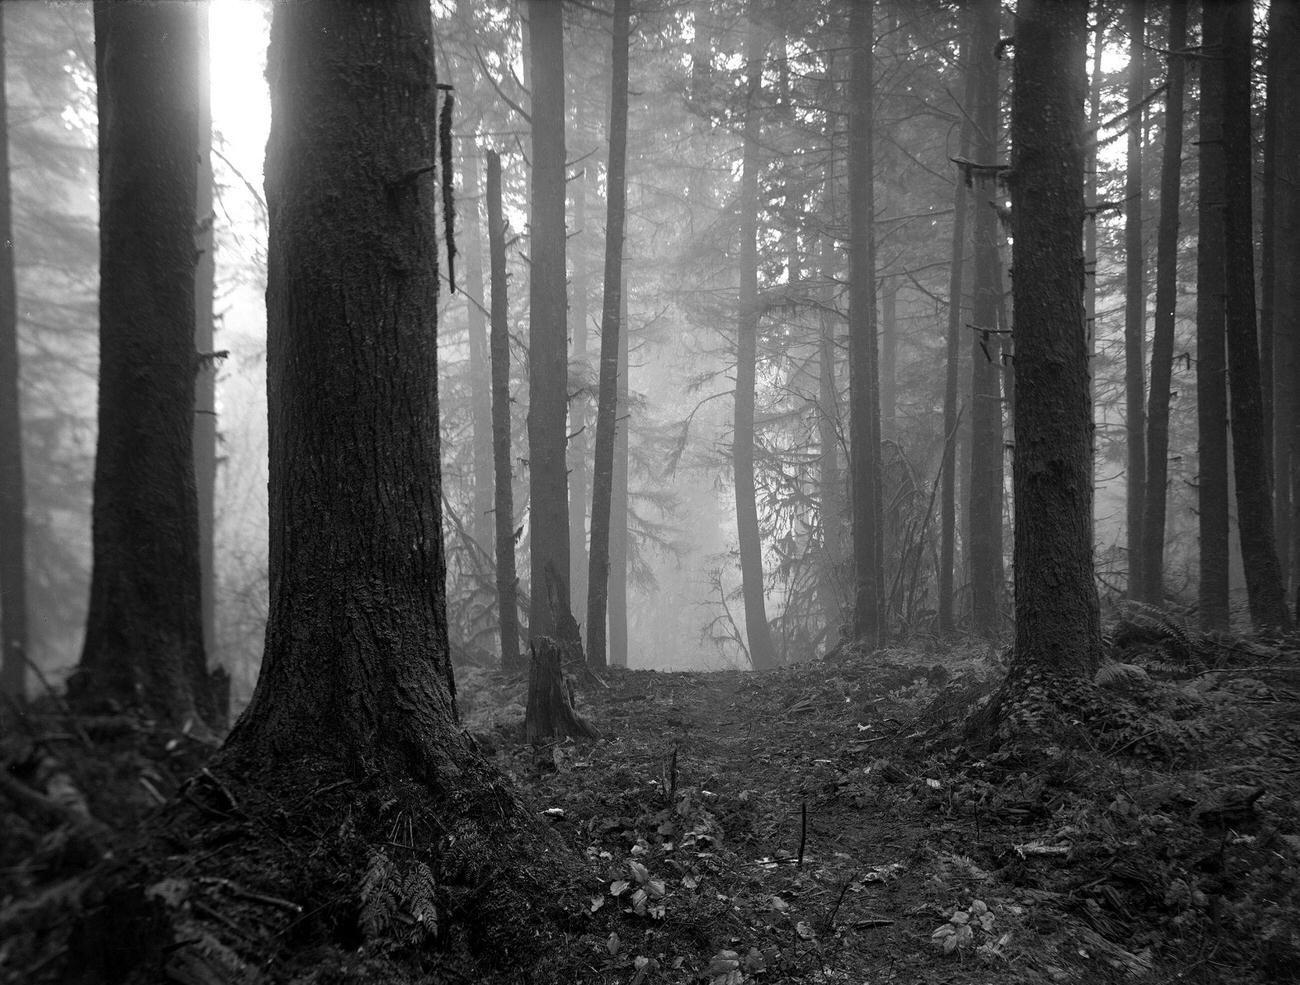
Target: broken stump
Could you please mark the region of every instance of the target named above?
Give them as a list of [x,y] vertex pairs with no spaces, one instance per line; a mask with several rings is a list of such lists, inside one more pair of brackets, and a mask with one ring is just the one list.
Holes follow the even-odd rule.
[[532,641],[528,699],[525,720],[526,740],[532,745],[554,737],[594,740],[600,737],[599,731],[573,709],[571,693],[563,673],[562,662],[564,647],[551,637],[541,636]]

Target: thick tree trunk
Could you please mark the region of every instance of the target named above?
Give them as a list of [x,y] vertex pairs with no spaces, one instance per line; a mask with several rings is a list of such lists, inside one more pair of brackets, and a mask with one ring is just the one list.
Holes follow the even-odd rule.
[[177,723],[196,714],[210,721],[202,631],[198,513],[193,450],[196,357],[194,345],[196,156],[198,152],[198,5],[98,3],[95,8],[96,60],[100,130],[100,321],[99,428],[94,485],[92,579],[85,645],[69,694],[84,706],[111,699]]
[[761,535],[758,524],[754,467],[755,439],[754,426],[758,323],[758,261],[757,248],[758,174],[758,135],[764,49],[755,16],[757,4],[751,1],[745,51],[747,84],[744,122],[740,212],[740,243],[736,389],[734,406],[733,463],[740,562],[748,648],[753,669],[761,671],[775,668],[777,661],[766,617]]
[[562,5],[544,0],[528,0],[528,51],[532,83],[532,162],[530,193],[530,303],[528,440],[530,505],[530,572],[531,576],[530,635],[549,635],[573,643],[577,625],[572,616],[569,593],[569,539],[566,447],[568,350],[565,221],[565,97]]
[[[981,168],[974,177],[974,216],[973,231],[975,268],[971,360],[971,448],[967,536],[971,575],[972,628],[977,635],[994,640],[1000,633],[1000,597],[1004,575],[1002,532],[1003,438],[999,356],[1002,347],[997,333],[1000,296],[1000,262],[997,239],[997,193],[995,173]],[[997,164],[1000,90],[998,74],[999,0],[981,0],[974,9],[975,23],[971,68],[974,78],[974,158],[982,165]]]
[[[467,743],[458,729],[445,614],[445,564],[441,525],[436,333],[438,279],[434,213],[437,189],[425,166],[437,158],[435,81],[429,9],[417,0],[371,7],[322,3],[280,5],[274,11],[268,70],[273,102],[265,179],[271,218],[268,253],[268,404],[269,408],[270,604],[265,655],[254,696],[228,740],[229,753],[277,762],[324,759],[358,775],[380,766],[430,780],[450,780]],[[408,39],[407,57],[395,57],[389,46],[395,37]]]
[[0,460],[6,464],[0,470],[0,693],[21,700],[25,695],[26,664],[28,652],[25,545],[26,534],[25,513],[26,498],[23,461],[19,359],[17,337],[15,266],[9,157],[8,101],[5,89],[4,10],[0,8]]
[[1171,387],[1177,293],[1178,239],[1181,193],[1185,56],[1181,53],[1186,43],[1188,0],[1173,0],[1170,9],[1169,44],[1163,157],[1161,171],[1155,309],[1151,359],[1148,427],[1147,477],[1144,486],[1146,499],[1142,524],[1142,559],[1138,569],[1144,578],[1136,597],[1158,606],[1164,599],[1163,560],[1166,508]]
[[606,618],[609,572],[609,534],[613,485],[615,432],[617,427],[618,373],[622,303],[622,257],[624,238],[626,181],[625,176],[628,117],[628,63],[630,0],[615,0],[613,30],[606,229],[601,330],[599,390],[593,474],[591,543],[587,618],[588,636],[588,663],[599,670],[606,666]]
[[1140,108],[1145,90],[1145,0],[1128,0],[1127,12],[1130,56],[1127,95],[1131,114],[1128,123],[1125,194],[1125,396],[1127,448],[1126,490],[1127,530],[1127,553],[1129,564],[1128,594],[1135,599],[1142,596],[1143,525],[1146,473],[1145,383],[1144,357],[1145,315],[1145,262],[1142,225],[1144,200],[1142,168],[1142,148],[1145,112]]
[[522,668],[523,662],[520,651],[515,550],[512,461],[511,450],[510,345],[508,320],[505,221],[503,215],[500,156],[494,151],[489,151],[486,192],[491,276],[490,345],[493,444],[496,583],[500,628],[502,668],[513,672]]
[[[1201,60],[1198,131],[1199,163],[1196,313],[1196,381],[1198,436],[1199,617],[1202,630],[1225,630],[1229,627],[1229,512],[1227,425],[1227,370],[1225,348],[1224,211],[1226,170],[1223,137],[1223,58],[1209,57]],[[1222,1],[1203,4],[1202,47],[1208,53],[1221,52],[1225,11]]]
[[1274,272],[1271,278],[1274,333],[1274,359],[1273,363],[1275,531],[1283,578],[1300,589],[1300,545],[1295,541],[1300,532],[1295,513],[1300,503],[1300,393],[1296,384],[1300,377],[1300,162],[1300,60],[1294,56],[1300,49],[1300,4],[1278,3],[1269,6],[1269,98],[1275,133],[1268,150],[1274,161]]
[[850,450],[855,589],[854,636],[871,649],[880,645],[884,631],[882,607],[881,535],[878,357],[875,304],[875,263],[872,221],[874,210],[873,147],[873,44],[871,4],[859,1],[851,4],[849,30],[851,47],[848,180],[849,190],[849,222]]
[[1094,581],[1091,518],[1093,497],[1087,357],[1083,325],[1084,271],[1082,261],[1086,7],[1072,0],[1020,0],[1017,11],[1012,114],[1013,278],[1018,412],[1014,465],[1015,522],[1016,666],[1081,677],[1093,673],[1100,655],[1099,603]]
[[1226,173],[1224,216],[1227,342],[1234,474],[1240,539],[1252,622],[1257,630],[1289,629],[1291,624],[1273,534],[1273,514],[1268,480],[1256,316],[1252,206],[1253,153],[1251,139],[1252,3],[1248,0],[1232,0],[1225,22],[1223,38],[1224,62],[1223,121]]
[[[941,633],[952,633],[955,628],[954,572],[956,551],[957,507],[956,490],[960,376],[964,274],[966,257],[967,185],[966,175],[958,171],[954,189],[954,213],[949,281],[946,344],[946,371],[943,414],[944,444],[941,471],[941,532],[938,580],[938,628]],[[960,61],[966,79],[960,133],[960,156],[969,159],[972,134],[971,112],[974,104],[974,74],[971,68],[971,38],[975,30],[972,23],[972,30],[963,40]]]

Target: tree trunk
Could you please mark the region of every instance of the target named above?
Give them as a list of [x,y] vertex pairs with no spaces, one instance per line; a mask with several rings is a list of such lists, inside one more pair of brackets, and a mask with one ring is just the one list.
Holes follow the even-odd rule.
[[1279,3],[1269,6],[1269,98],[1276,136],[1268,148],[1274,161],[1274,239],[1271,307],[1274,327],[1274,359],[1273,363],[1275,531],[1283,579],[1300,589],[1296,568],[1300,563],[1300,544],[1295,543],[1300,531],[1295,512],[1300,503],[1300,396],[1297,392],[1300,346],[1300,61],[1293,56],[1300,50],[1300,6],[1293,3]]
[[880,645],[884,629],[882,616],[881,533],[878,358],[875,304],[875,262],[872,223],[874,208],[872,127],[874,95],[872,13],[871,4],[859,1],[851,4],[849,30],[851,47],[848,180],[849,190],[849,226],[850,447],[855,586],[854,637],[873,649]]
[[[819,314],[818,385],[818,406],[817,429],[819,452],[818,475],[820,520],[823,554],[818,584],[819,597],[829,637],[842,630],[842,603],[840,585],[840,566],[843,556],[841,543],[844,509],[840,453],[838,389],[836,381],[836,327],[838,319],[833,309],[835,271],[832,267],[833,245],[828,234],[819,239],[818,262],[824,283]],[[827,187],[834,180],[828,176]],[[828,215],[833,211],[827,203]]]
[[593,473],[591,542],[587,620],[588,632],[588,663],[599,670],[606,666],[606,618],[609,572],[609,533],[613,487],[615,433],[617,424],[618,376],[622,298],[622,259],[625,217],[625,174],[628,119],[628,63],[630,0],[615,0],[614,11],[607,186],[607,209],[601,330],[599,391]]
[[734,406],[733,462],[739,549],[748,647],[753,670],[771,670],[777,662],[766,617],[761,535],[758,524],[754,468],[755,436],[754,432],[755,390],[758,332],[758,267],[757,244],[758,178],[758,135],[764,49],[756,20],[757,4],[751,0],[745,51],[747,84],[743,133],[743,150],[740,198],[740,243],[736,390]]
[[[217,360],[214,354],[214,297],[215,286],[214,183],[211,148],[212,138],[209,38],[209,5],[200,3],[198,14],[199,39],[197,60],[199,112],[196,188],[195,348],[200,355],[195,380],[194,457],[199,523],[199,548],[201,583],[201,615],[204,653],[216,663],[216,588],[215,530],[218,427],[216,397]],[[223,725],[229,717],[228,675],[219,669],[211,685],[203,673],[193,683],[197,689],[212,687],[214,724]],[[225,680],[225,686],[216,685],[216,680]]]
[[563,27],[563,5],[542,0],[528,0],[528,50],[532,82],[532,162],[530,196],[530,297],[528,450],[529,458],[531,576],[530,635],[549,635],[573,643],[576,624],[572,617],[569,593],[569,541],[566,443],[568,354],[565,219],[565,157]]
[[493,441],[496,584],[500,625],[501,663],[504,670],[513,671],[522,669],[523,662],[520,651],[515,548],[512,461],[511,451],[510,344],[508,319],[505,232],[502,201],[500,156],[496,151],[489,151],[486,192],[491,275],[490,346]]
[[[1229,519],[1225,329],[1224,211],[1226,172],[1223,138],[1223,59],[1209,56],[1201,61],[1198,133],[1199,161],[1197,280],[1196,297],[1196,377],[1198,440],[1198,521],[1200,546],[1198,604],[1201,629],[1209,631],[1229,628]],[[1225,11],[1222,1],[1203,4],[1202,47],[1207,52],[1221,52]]]
[[627,668],[629,656],[628,627],[629,511],[629,436],[631,417],[629,348],[630,344],[629,293],[627,272],[625,267],[622,278],[618,378],[618,396],[610,520],[608,598],[608,638],[609,664]]
[[23,461],[19,356],[18,351],[14,248],[9,157],[8,101],[5,89],[4,10],[0,10],[0,243],[4,247],[0,253],[0,461],[6,463],[0,471],[0,693],[19,700],[24,699],[28,646],[25,547],[26,534],[25,511],[26,498]]
[[100,130],[100,323],[99,428],[94,482],[92,579],[85,645],[69,696],[85,707],[110,699],[178,724],[195,714],[210,721],[202,631],[198,509],[193,445],[196,357],[194,346],[196,173],[199,128],[197,4],[96,4],[96,68]]
[[1181,197],[1181,168],[1185,58],[1181,53],[1186,44],[1187,0],[1173,0],[1170,9],[1169,44],[1163,157],[1161,171],[1155,310],[1151,360],[1148,429],[1147,477],[1144,486],[1146,499],[1142,523],[1142,559],[1138,568],[1144,577],[1136,597],[1149,604],[1160,605],[1164,599],[1163,558],[1166,511],[1170,403],[1177,293],[1178,238]]
[[1013,281],[1018,415],[1013,467],[1015,507],[1016,666],[1075,676],[1092,675],[1100,655],[1099,605],[1094,580],[1091,523],[1093,494],[1087,360],[1083,321],[1084,274],[1081,259],[1083,201],[1086,7],[1072,0],[1020,0],[1017,11],[1012,113]]
[[[1000,591],[1004,576],[1002,533],[1003,441],[998,324],[1000,286],[996,207],[997,193],[995,173],[981,168],[974,176],[974,218],[973,229],[975,272],[971,361],[971,439],[968,529],[973,631],[986,639],[996,639],[1000,632]],[[997,164],[1000,90],[996,49],[999,37],[1000,0],[981,0],[974,9],[975,25],[971,70],[974,76],[974,157],[981,166]]]
[[485,299],[481,216],[482,174],[477,143],[470,141],[465,143],[462,155],[462,199],[460,212],[463,217],[463,247],[457,251],[464,255],[466,313],[469,356],[469,374],[471,409],[473,486],[471,534],[479,544],[486,544],[492,531],[493,487],[493,433],[490,360],[487,318],[483,309]]
[[525,722],[525,741],[535,745],[552,738],[599,739],[599,731],[575,711],[570,690],[563,674],[563,658],[566,648],[548,637],[535,637],[532,643],[532,654]]
[[[1089,402],[1093,423],[1090,440],[1092,445],[1091,459],[1095,473],[1095,423],[1096,409],[1095,366],[1097,331],[1097,281],[1098,265],[1097,234],[1098,216],[1093,210],[1085,217],[1085,309],[1086,313],[1085,332],[1088,350]],[[1098,153],[1099,141],[1095,138],[1101,126],[1102,58],[1105,47],[1105,30],[1107,19],[1104,11],[1099,8],[1095,19],[1094,50],[1089,82],[1089,132],[1095,136],[1088,141],[1086,168],[1086,201],[1091,209],[1098,202]]]
[[[273,115],[265,170],[270,222],[268,253],[268,340],[270,603],[265,654],[255,693],[227,742],[230,754],[274,762],[323,759],[357,776],[378,768],[450,783],[467,744],[458,728],[445,613],[445,562],[441,525],[436,333],[438,282],[434,180],[422,172],[436,157],[436,95],[429,7],[418,0],[405,0],[374,7],[344,4],[288,4],[275,7],[268,67]],[[406,39],[407,57],[393,57],[393,38]]]
[[[954,580],[957,507],[956,489],[960,375],[967,208],[967,176],[959,171],[954,189],[954,212],[951,261],[949,277],[946,347],[946,372],[943,415],[944,444],[941,471],[941,533],[938,581],[938,626],[940,633],[951,633],[955,630],[954,607]],[[963,39],[960,60],[965,78],[964,104],[961,108],[960,156],[969,159],[972,134],[971,112],[974,102],[974,75],[971,64],[971,31]]]
[[1145,113],[1141,108],[1145,85],[1145,0],[1128,0],[1127,12],[1130,39],[1127,99],[1129,108],[1125,196],[1126,210],[1125,233],[1125,378],[1127,453],[1126,485],[1128,580],[1128,595],[1133,598],[1142,597],[1143,521],[1145,499],[1146,463],[1144,340],[1145,318],[1145,279],[1142,224],[1144,199],[1142,169],[1142,143]]
[[1235,0],[1230,4],[1224,26],[1223,136],[1226,171],[1224,229],[1226,272],[1226,316],[1233,459],[1240,539],[1252,622],[1257,630],[1289,629],[1291,624],[1273,534],[1273,513],[1268,481],[1256,317],[1252,207],[1253,152],[1251,138],[1252,5],[1249,0]]

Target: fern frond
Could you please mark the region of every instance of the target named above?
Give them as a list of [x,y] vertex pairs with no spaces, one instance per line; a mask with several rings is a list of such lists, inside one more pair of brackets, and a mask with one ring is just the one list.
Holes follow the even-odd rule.
[[400,874],[388,855],[383,850],[375,850],[370,853],[366,871],[360,887],[360,926],[366,938],[372,940],[378,938],[400,912],[403,886]]

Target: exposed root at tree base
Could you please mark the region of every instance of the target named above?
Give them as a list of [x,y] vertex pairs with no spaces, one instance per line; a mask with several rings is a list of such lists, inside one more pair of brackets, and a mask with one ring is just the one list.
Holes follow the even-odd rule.
[[376,774],[358,782],[319,762],[283,768],[246,782],[219,766],[200,774],[147,828],[129,858],[115,864],[90,890],[88,910],[73,938],[69,962],[85,982],[178,982],[184,985],[227,985],[269,982],[328,983],[345,980],[402,983],[437,975],[439,981],[520,981],[520,968],[534,968],[575,926],[578,884],[587,871],[554,837],[522,811],[486,769],[458,791],[436,792],[412,781]]

